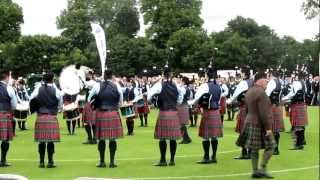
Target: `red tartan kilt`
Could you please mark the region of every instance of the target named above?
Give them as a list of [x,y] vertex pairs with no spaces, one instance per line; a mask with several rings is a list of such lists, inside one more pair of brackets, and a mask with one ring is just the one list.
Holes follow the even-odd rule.
[[307,107],[305,103],[297,103],[299,104],[295,104],[291,105],[290,118],[290,119],[292,126],[297,127],[302,127],[308,124],[307,109]]
[[83,112],[83,121],[86,123],[91,124],[95,124],[96,116],[96,111],[92,109],[90,104],[88,101],[85,105]]
[[241,131],[244,126],[245,121],[246,117],[246,110],[245,106],[241,106],[239,109],[239,111],[236,118],[237,120],[235,131],[235,132],[240,133],[241,133]]
[[57,115],[39,114],[38,113],[37,118],[35,124],[35,131],[34,138],[36,142],[59,142],[60,140],[60,132],[58,120],[56,116]]
[[273,106],[272,109],[272,116],[273,122],[272,126],[273,132],[282,132],[286,129],[284,127],[283,116],[283,111],[281,106]]
[[150,112],[148,104],[146,104],[142,107],[137,107],[137,110],[138,114],[148,114]]
[[154,138],[157,139],[175,140],[181,138],[180,123],[179,117],[177,111],[160,111],[159,114],[156,124],[155,129]]
[[177,105],[177,109],[180,122],[180,124],[184,125],[188,125],[189,123],[190,116],[189,111],[189,106],[187,104],[183,104],[181,105]]
[[226,111],[226,98],[225,97],[221,97],[220,102],[220,115],[224,115]]
[[219,110],[204,110],[200,124],[199,131],[199,136],[205,139],[216,137],[222,137],[223,135],[223,125],[221,121],[221,118]]
[[12,140],[14,135],[13,130],[13,114],[8,112],[0,112],[0,139],[1,141]]
[[96,129],[96,135],[97,139],[102,140],[111,139],[115,139],[123,137],[123,128],[121,122],[120,116],[118,111],[101,111],[97,110],[96,113],[96,123],[95,121]]

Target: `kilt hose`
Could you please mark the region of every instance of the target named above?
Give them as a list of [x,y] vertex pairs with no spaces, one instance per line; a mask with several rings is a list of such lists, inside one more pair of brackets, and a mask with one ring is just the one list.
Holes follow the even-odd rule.
[[0,140],[3,141],[10,141],[12,140],[14,135],[13,128],[13,114],[9,112],[0,112]]
[[283,113],[282,106],[278,106],[274,105],[272,107],[272,120],[273,118],[272,131],[275,132],[282,132],[286,129],[284,128]]
[[291,105],[290,117],[290,121],[293,127],[303,127],[307,125],[308,124],[307,107],[305,103],[296,103]]
[[90,125],[95,124],[96,116],[96,111],[92,109],[90,104],[88,101],[85,105],[83,112],[83,119],[84,123],[86,123]]
[[265,130],[259,125],[246,122],[244,125],[244,127],[240,134],[238,140],[237,138],[236,144],[241,147],[244,147],[250,149],[274,149],[275,145],[275,143],[273,135],[267,136],[265,136]]
[[181,127],[179,118],[178,113],[178,112],[173,110],[169,111],[162,111],[160,110],[156,124],[155,129],[154,137],[155,139],[166,140],[175,140],[180,139],[182,135],[181,132],[180,127]]
[[226,98],[225,97],[221,97],[220,102],[220,115],[223,116],[225,114],[226,110]]
[[123,137],[123,128],[121,122],[120,116],[118,111],[104,111],[96,110],[96,134],[96,138],[99,140],[112,140]]
[[237,122],[235,130],[235,132],[240,133],[241,133],[241,131],[244,126],[245,121],[247,113],[246,112],[246,107],[247,106],[243,105],[239,107],[239,111],[236,118],[237,118]]
[[222,137],[223,135],[223,124],[222,124],[219,110],[203,110],[202,118],[200,123],[199,132],[199,136],[203,138],[204,139],[215,138]]
[[37,118],[35,124],[35,131],[34,138],[36,142],[59,142],[60,140],[60,131],[57,117],[55,116],[57,115],[41,114],[37,114]]
[[189,111],[189,107],[188,104],[180,104],[182,105],[177,105],[178,116],[180,121],[180,124],[183,125],[188,125],[189,123],[190,115]]

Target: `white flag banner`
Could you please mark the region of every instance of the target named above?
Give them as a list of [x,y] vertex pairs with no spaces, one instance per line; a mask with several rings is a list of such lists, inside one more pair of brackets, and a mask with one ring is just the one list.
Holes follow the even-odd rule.
[[104,30],[100,25],[95,23],[91,23],[92,33],[93,34],[95,38],[98,51],[100,59],[101,64],[102,76],[103,78],[104,76],[104,72],[106,64],[107,53],[106,44],[106,39]]

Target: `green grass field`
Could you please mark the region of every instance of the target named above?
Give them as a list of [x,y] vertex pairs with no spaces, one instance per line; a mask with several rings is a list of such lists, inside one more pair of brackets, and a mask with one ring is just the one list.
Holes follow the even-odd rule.
[[[9,152],[8,159],[12,166],[5,168],[0,168],[0,173],[10,173],[22,175],[32,180],[45,179],[74,179],[78,177],[126,178],[135,179],[241,179],[250,179],[251,171],[251,163],[247,160],[236,160],[232,159],[239,154],[239,148],[235,146],[235,142],[237,135],[234,131],[235,121],[226,121],[224,129],[224,137],[219,140],[218,155],[218,164],[200,165],[195,163],[202,158],[201,139],[197,136],[198,128],[188,128],[189,132],[193,141],[190,145],[178,145],[176,163],[176,167],[155,167],[151,165],[159,160],[158,141],[153,139],[154,126],[157,112],[153,111],[149,118],[149,127],[135,127],[135,136],[126,136],[122,139],[118,140],[118,148],[116,156],[118,167],[114,169],[104,168],[102,169],[94,167],[98,161],[97,145],[83,145],[82,143],[86,138],[84,129],[80,128],[76,129],[76,135],[72,136],[67,135],[67,130],[65,126],[65,122],[60,118],[61,134],[61,142],[56,144],[55,161],[58,167],[54,169],[42,169],[38,168],[38,162],[37,143],[34,142],[33,137],[34,116],[31,116],[28,121],[28,131],[23,131],[17,130],[17,135],[11,144]],[[319,179],[319,107],[309,107],[309,125],[306,131],[307,144],[303,151],[291,151],[287,150],[292,146],[291,134],[282,132],[280,142],[280,156],[273,156],[269,164],[269,169],[276,178],[280,180],[286,180],[293,179],[297,180],[302,179],[308,180]],[[109,154],[107,150],[106,155],[106,162],[108,162]],[[286,119],[286,128],[289,129],[288,119]],[[140,123],[137,119],[136,126]],[[167,158],[170,154],[167,150]]]

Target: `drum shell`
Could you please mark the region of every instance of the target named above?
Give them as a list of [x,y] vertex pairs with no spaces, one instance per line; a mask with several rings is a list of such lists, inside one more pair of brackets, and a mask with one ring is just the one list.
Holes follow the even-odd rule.
[[24,121],[26,120],[29,112],[28,110],[14,110],[14,119]]
[[64,111],[64,118],[68,121],[70,121],[78,119],[80,116],[80,114],[79,109],[74,109],[72,110]]
[[122,116],[126,117],[127,118],[136,116],[135,115],[135,111],[133,105],[129,105],[131,106],[124,106],[120,107],[120,111]]

